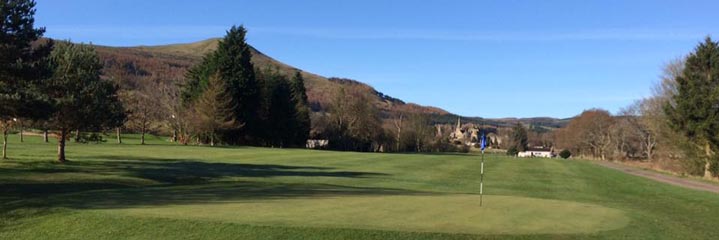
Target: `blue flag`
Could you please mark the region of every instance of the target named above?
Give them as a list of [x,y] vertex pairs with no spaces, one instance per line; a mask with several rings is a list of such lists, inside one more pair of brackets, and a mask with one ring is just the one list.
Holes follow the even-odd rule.
[[480,140],[480,146],[482,151],[484,151],[486,147],[486,137],[484,133],[483,132]]

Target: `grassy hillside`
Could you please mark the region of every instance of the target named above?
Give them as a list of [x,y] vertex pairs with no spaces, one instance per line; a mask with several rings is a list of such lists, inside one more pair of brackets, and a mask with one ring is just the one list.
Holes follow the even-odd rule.
[[[105,47],[98,47],[101,57],[109,69],[117,75],[129,72],[133,75],[135,68],[127,68],[126,65],[134,65],[145,70],[148,74],[140,77],[147,81],[150,79],[167,78],[166,81],[179,78],[191,66],[201,61],[206,54],[216,49],[219,39],[210,39],[193,43],[156,46],[123,47],[119,48]],[[374,96],[375,104],[386,112],[404,111],[409,112],[417,112],[441,114],[447,114],[446,111],[436,108],[390,101],[382,98],[385,94],[380,93],[373,88],[363,83],[355,84],[345,84],[311,73],[302,71],[303,76],[306,80],[309,100],[322,111],[333,98],[333,94],[342,86],[358,88]],[[301,70],[278,61],[264,54],[256,49],[252,48],[253,64],[260,69],[269,67],[277,69],[282,73],[290,76]],[[159,68],[163,69],[162,65],[177,66],[176,72],[167,75],[167,71],[155,71]],[[108,61],[108,59],[122,59],[118,61]],[[121,64],[116,62],[129,62]],[[128,76],[132,78],[138,76]]]
[[[170,84],[180,84],[187,69],[193,65],[201,61],[204,55],[216,49],[219,39],[210,39],[193,43],[156,46],[122,47],[118,48],[98,46],[98,50],[106,68],[106,75],[127,80],[133,82],[130,86],[141,84],[148,81],[163,82]],[[399,112],[435,114],[435,122],[451,124],[455,123],[458,116],[450,113],[440,108],[409,103],[391,97],[362,82],[347,79],[329,78],[308,72],[302,71],[303,76],[306,80],[309,99],[315,110],[322,111],[334,99],[333,94],[342,86],[349,88],[355,88],[372,96],[375,104],[384,112],[383,116],[393,116]],[[518,121],[528,124],[532,124],[550,127],[563,126],[566,122],[558,119],[544,118],[540,121],[533,119],[485,119],[474,117],[476,118],[465,118],[471,123],[484,123],[497,126],[508,126]],[[270,67],[278,69],[282,73],[289,75],[301,70],[276,60],[253,48],[252,53],[255,66],[261,68]]]
[[131,137],[126,139],[127,144],[70,144],[68,148],[69,164],[53,164],[54,143],[42,143],[38,137],[28,137],[23,144],[13,135],[9,149],[12,160],[0,161],[0,239],[718,239],[719,233],[715,226],[719,219],[719,195],[680,188],[621,173],[585,162],[554,159],[518,159],[497,155],[487,156],[483,206],[479,208],[479,156],[456,154],[384,154],[239,147],[218,148],[170,145],[161,138],[152,139],[147,146],[130,145],[138,139]]

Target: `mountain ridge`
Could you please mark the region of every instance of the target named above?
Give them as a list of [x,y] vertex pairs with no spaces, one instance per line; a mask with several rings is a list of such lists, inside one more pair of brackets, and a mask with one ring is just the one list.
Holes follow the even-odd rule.
[[[518,121],[528,125],[537,125],[552,128],[560,127],[566,124],[567,120],[547,117],[527,118],[509,118],[487,119],[479,117],[467,117],[451,113],[439,107],[427,106],[406,102],[388,95],[363,82],[351,79],[324,76],[305,71],[277,60],[265,54],[251,46],[253,64],[259,68],[270,67],[275,68],[281,73],[289,76],[299,70],[306,80],[308,95],[313,111],[320,112],[326,109],[332,98],[332,94],[341,87],[356,87],[376,97],[374,101],[385,117],[390,117],[399,113],[418,113],[435,115],[435,122],[447,124],[455,123],[457,118],[462,118],[463,122],[501,126],[508,126]],[[205,55],[215,50],[221,38],[212,38],[196,42],[172,44],[116,47],[96,45],[100,57],[108,71],[115,75],[123,75],[127,78],[138,78],[134,81],[165,81],[170,78],[176,82],[182,80],[185,71],[202,60]]]

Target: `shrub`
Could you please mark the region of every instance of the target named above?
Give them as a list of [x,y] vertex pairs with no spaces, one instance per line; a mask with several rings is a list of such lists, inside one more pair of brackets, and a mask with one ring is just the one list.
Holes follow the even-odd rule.
[[508,149],[507,150],[507,155],[513,156],[517,156],[519,152],[516,146],[513,146]]
[[571,152],[569,150],[565,149],[563,150],[559,153],[559,156],[564,159],[568,159],[571,155]]
[[470,146],[466,145],[462,144],[464,145],[459,146],[457,149],[458,152],[463,153],[469,153],[470,151]]

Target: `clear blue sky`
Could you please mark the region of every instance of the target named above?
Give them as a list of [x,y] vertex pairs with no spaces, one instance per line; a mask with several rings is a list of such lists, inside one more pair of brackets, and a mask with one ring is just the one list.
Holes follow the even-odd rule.
[[248,41],[263,52],[283,62],[320,75],[352,78],[369,84],[388,95],[419,104],[436,106],[461,115],[489,117],[532,117],[536,116],[569,117],[579,114],[582,110],[597,107],[615,112],[637,99],[648,96],[661,71],[662,65],[689,52],[708,34],[719,39],[719,1],[576,1],[433,1],[366,0],[353,2],[334,0],[312,1],[230,1],[134,0],[112,1],[84,0],[38,0],[36,19],[38,25],[47,27],[49,37],[114,46],[152,45],[192,42],[224,35],[224,31],[234,24],[244,24],[249,30]]

